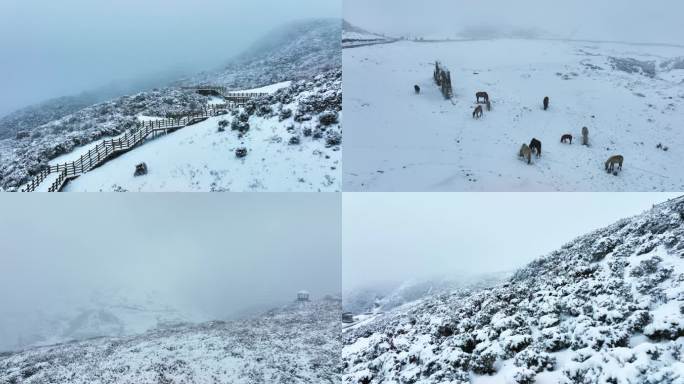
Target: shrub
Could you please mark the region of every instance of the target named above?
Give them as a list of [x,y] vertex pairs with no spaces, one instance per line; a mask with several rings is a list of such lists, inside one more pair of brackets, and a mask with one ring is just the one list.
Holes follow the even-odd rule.
[[335,112],[325,112],[319,116],[319,120],[320,124],[324,126],[328,126],[334,124],[338,122],[338,114]]

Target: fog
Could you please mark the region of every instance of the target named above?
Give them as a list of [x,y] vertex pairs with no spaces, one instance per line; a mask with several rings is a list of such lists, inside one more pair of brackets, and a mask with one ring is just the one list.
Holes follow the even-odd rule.
[[344,291],[391,282],[398,282],[414,279],[445,278],[513,271],[535,259],[561,247],[565,243],[577,237],[626,217],[641,213],[656,203],[681,195],[670,193],[557,193],[345,193],[343,199],[343,214],[342,235],[343,239],[342,266]]
[[426,3],[410,0],[345,0],[343,13],[346,20],[371,31],[397,36],[404,36],[484,38],[510,36],[579,39],[675,44],[684,46],[684,25],[681,21],[681,16],[684,12],[684,2],[677,0],[662,0],[655,2],[642,2],[615,0],[594,1],[590,0],[557,1],[545,0],[492,0],[485,2],[477,2],[462,0],[432,0]]
[[54,97],[74,94],[119,81],[134,81],[148,76],[171,77],[216,67],[238,54],[270,29],[295,20],[317,17],[340,17],[342,0],[199,0],[195,1],[175,0],[128,0],[106,1],[78,0],[3,0],[0,6],[0,116],[21,107]]
[[238,194],[124,194],[8,195],[0,200],[1,223],[0,267],[0,328],[11,333],[3,322],[8,314],[56,311],[55,303],[88,300],[93,293],[118,289],[125,293],[157,292],[166,304],[213,319],[233,318],[293,302],[299,290],[307,289],[314,299],[341,292],[341,211],[339,194]]

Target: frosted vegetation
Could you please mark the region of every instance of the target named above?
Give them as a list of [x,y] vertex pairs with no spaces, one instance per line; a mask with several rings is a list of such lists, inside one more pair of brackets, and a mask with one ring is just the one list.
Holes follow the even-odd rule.
[[171,86],[120,97],[94,105],[82,107],[88,101],[64,98],[30,108],[0,120],[0,189],[15,190],[46,166],[50,160],[72,151],[78,147],[105,137],[115,136],[133,128],[138,115],[161,117],[171,117],[199,111],[206,107],[210,99],[179,87],[204,83],[224,85],[232,89],[256,88],[284,81],[310,79],[324,72],[341,68],[340,40],[341,20],[325,19],[291,24],[274,31],[255,44],[251,49],[232,61],[223,69],[176,81]]
[[635,217],[626,219],[573,240],[552,253],[533,262],[499,285],[469,294],[462,291],[435,295],[362,322],[345,330],[343,340],[344,383],[354,384],[387,383],[455,384],[462,383],[565,383],[569,384],[636,383],[662,384],[680,382],[684,374],[684,307],[682,282],[684,275],[684,198],[678,198]]
[[17,353],[0,353],[0,382],[13,384],[58,382],[81,383],[192,383],[272,384],[335,383],[340,381],[341,371],[340,360],[341,336],[340,321],[341,311],[340,298],[327,297],[319,301],[297,303],[245,320],[215,321],[194,325],[183,325],[153,330],[141,335],[125,337],[104,337],[64,344],[36,348]]

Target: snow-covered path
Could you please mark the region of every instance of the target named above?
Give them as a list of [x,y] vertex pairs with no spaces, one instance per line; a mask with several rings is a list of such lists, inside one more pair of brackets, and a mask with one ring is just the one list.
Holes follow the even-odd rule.
[[[350,191],[436,190],[479,191],[547,190],[554,191],[660,191],[684,189],[684,141],[682,134],[684,119],[684,68],[684,49],[675,47],[524,40],[486,40],[476,41],[425,43],[404,42],[343,50],[345,126],[344,189]],[[434,60],[439,60],[450,69],[455,96],[451,102],[442,98],[432,79]],[[534,137],[542,141],[542,157],[529,166],[516,158],[520,145]],[[492,99],[492,110],[478,121],[471,118],[476,91],[487,91]],[[603,162],[614,153],[625,156],[624,170],[616,177],[605,173]],[[614,66],[629,66],[632,62],[623,59],[634,59],[641,63],[654,62],[655,76],[618,70]],[[578,145],[582,126],[589,127],[591,146]],[[565,132],[574,135],[573,145],[559,143]],[[550,96],[550,110],[542,111],[543,96]],[[414,94],[413,84],[421,86],[421,95]],[[656,148],[659,143],[668,147],[667,151]]]

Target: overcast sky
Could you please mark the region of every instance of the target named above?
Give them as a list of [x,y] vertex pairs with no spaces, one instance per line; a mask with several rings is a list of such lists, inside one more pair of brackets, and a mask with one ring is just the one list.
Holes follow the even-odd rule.
[[444,277],[514,270],[541,256],[545,255],[578,236],[611,224],[619,219],[640,213],[657,203],[682,194],[662,193],[553,193],[345,193],[343,197],[343,269],[343,286],[345,291],[384,282],[398,282],[414,278]]
[[666,43],[684,45],[684,24],[682,18],[684,3],[680,0],[636,1],[612,0],[581,0],[563,1],[541,0],[490,0],[486,1],[442,0],[417,1],[412,0],[344,0],[344,19],[372,31],[400,36],[405,35],[424,35],[434,37],[454,37],[460,33],[469,37],[487,36],[493,31],[537,32],[540,36],[584,39]]
[[215,68],[240,52],[256,39],[273,28],[290,21],[315,17],[341,17],[341,0],[118,0],[1,0],[0,8],[0,116],[25,105],[53,97],[73,94],[122,79],[137,78],[151,74],[157,75],[180,70],[193,71]]
[[307,289],[316,298],[341,292],[340,196],[336,194],[277,194],[265,193],[201,194],[151,194],[66,194],[58,196],[36,195],[5,195],[0,201],[0,234],[0,321],[4,312],[38,310],[65,296],[80,298],[84,293],[121,287],[134,292],[157,291],[165,295],[163,299],[180,308],[196,310],[213,318],[224,318],[259,305],[265,308],[292,302],[300,289]]

